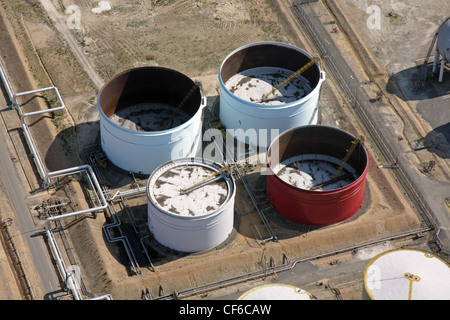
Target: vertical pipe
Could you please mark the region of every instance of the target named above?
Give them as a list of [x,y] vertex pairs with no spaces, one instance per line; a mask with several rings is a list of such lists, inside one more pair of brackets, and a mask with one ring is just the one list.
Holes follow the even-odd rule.
[[435,74],[437,69],[437,65],[439,60],[439,50],[436,48],[434,60],[433,62],[432,73]]
[[439,78],[439,83],[442,83],[443,81],[443,76],[445,65],[445,61],[446,63],[445,57],[442,57],[440,69]]
[[5,89],[8,95],[10,102],[13,103],[14,97],[14,93],[11,85],[9,79],[6,74],[6,70],[5,70],[3,65],[1,61],[0,62],[0,76],[3,82],[4,86]]

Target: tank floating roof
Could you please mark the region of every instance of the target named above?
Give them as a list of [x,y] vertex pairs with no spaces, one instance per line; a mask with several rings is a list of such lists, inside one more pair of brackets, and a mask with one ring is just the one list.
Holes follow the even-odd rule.
[[[362,141],[348,132],[338,128],[321,125],[310,125],[293,128],[284,132],[274,139],[267,152],[267,158],[268,170],[266,188],[268,199],[279,214],[296,223],[311,225],[329,225],[347,220],[359,211],[364,201],[365,185],[369,164],[369,156]],[[338,171],[351,146],[355,148],[344,164],[344,170]],[[283,173],[287,165],[291,166],[287,174]]]
[[380,300],[450,300],[450,265],[442,259],[431,253],[426,251],[413,249],[394,249],[380,254],[371,260],[365,269],[364,278],[364,290],[365,298]]
[[272,284],[268,285],[264,285],[256,287],[246,292],[238,298],[240,300],[315,300],[314,296],[302,289],[295,287],[291,285],[281,284]]

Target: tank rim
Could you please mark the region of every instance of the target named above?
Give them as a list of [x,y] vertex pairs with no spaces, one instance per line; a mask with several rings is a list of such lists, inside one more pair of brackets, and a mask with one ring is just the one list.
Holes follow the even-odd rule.
[[228,92],[230,96],[231,96],[238,101],[252,106],[262,110],[278,110],[290,108],[294,105],[298,105],[308,100],[321,88],[321,84],[325,79],[323,78],[324,72],[320,67],[319,63],[316,61],[315,65],[316,65],[319,74],[319,78],[318,82],[310,92],[305,96],[300,99],[287,103],[280,105],[267,105],[251,102],[248,101],[237,96],[230,92],[223,81],[221,73],[224,65],[230,57],[246,48],[259,46],[270,45],[285,47],[296,51],[303,54],[312,60],[313,56],[311,54],[302,49],[290,44],[281,42],[271,41],[263,41],[261,42],[253,43],[242,46],[234,50],[226,56],[220,65],[218,73],[219,82],[220,86]]
[[139,131],[125,128],[116,123],[109,118],[104,112],[100,104],[101,97],[104,90],[110,83],[125,74],[130,73],[134,71],[148,69],[153,69],[166,70],[170,72],[176,73],[194,82],[191,78],[184,74],[176,70],[165,67],[155,66],[143,66],[141,67],[136,67],[121,71],[109,79],[102,87],[99,91],[97,95],[97,108],[99,112],[101,117],[105,120],[111,125],[117,129],[130,134],[142,136],[159,136],[178,131],[188,126],[194,122],[196,118],[200,116],[206,106],[206,100],[201,86],[199,87],[200,93],[200,102],[197,110],[188,120],[181,124],[175,127],[169,128],[164,130],[146,131]]
[[166,210],[161,207],[157,202],[152,200],[153,199],[152,195],[150,191],[150,185],[153,180],[158,172],[167,165],[174,164],[174,166],[181,165],[188,163],[199,165],[204,165],[210,169],[219,170],[224,166],[216,162],[205,159],[198,157],[186,157],[188,158],[183,158],[172,160],[162,164],[155,169],[149,177],[147,181],[146,188],[146,193],[148,201],[153,205],[157,207],[158,211],[165,215],[170,217],[174,217],[181,220],[194,221],[209,219],[219,214],[225,210],[228,206],[232,205],[232,200],[236,194],[236,185],[234,179],[231,177],[227,177],[224,179],[227,185],[228,191],[227,197],[219,208],[213,211],[203,215],[195,216],[184,216],[173,213]]
[[363,144],[363,149],[367,160],[364,169],[353,182],[343,187],[330,190],[313,190],[303,189],[295,186],[285,181],[278,176],[269,161],[269,152],[271,148],[275,141],[278,141],[281,136],[295,130],[311,127],[315,128],[320,127],[340,131],[345,134],[350,136],[355,137],[355,136],[348,132],[340,128],[335,127],[327,125],[304,125],[306,126],[295,127],[287,130],[281,133],[276,137],[275,137],[267,150],[266,157],[267,169],[269,172],[268,174],[275,177],[278,181],[287,187],[291,188],[300,192],[312,194],[322,194],[320,195],[338,193],[351,188],[356,185],[360,183],[363,178],[364,180],[369,169],[369,155],[365,146]]

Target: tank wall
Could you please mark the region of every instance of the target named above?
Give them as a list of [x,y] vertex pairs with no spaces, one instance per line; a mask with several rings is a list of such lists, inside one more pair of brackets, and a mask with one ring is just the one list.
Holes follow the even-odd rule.
[[445,59],[448,62],[450,62],[450,18],[441,28],[439,31],[437,42],[437,47],[440,53]]
[[[318,117],[318,102],[321,84],[325,79],[325,75],[317,63],[301,75],[309,80],[313,90],[307,95],[299,100],[281,105],[266,105],[247,101],[236,96],[226,87],[226,83],[232,76],[241,71],[261,66],[279,67],[288,69],[294,72],[311,60],[313,56],[298,48],[284,43],[264,42],[245,46],[237,49],[228,55],[222,63],[219,70],[219,82],[221,91],[219,116],[221,121],[227,129],[242,130],[236,134],[236,139],[245,143],[248,137],[247,130],[255,130],[258,134],[261,128],[268,131],[277,130],[281,133],[291,128],[303,125],[316,124]],[[249,143],[255,146],[268,147],[275,136],[269,136],[268,139],[250,139]]]
[[[355,150],[347,163],[356,170],[357,178],[353,183],[339,189],[324,191],[315,191],[298,188],[286,182],[276,175],[273,169],[278,163],[273,160],[278,158],[272,153],[277,152],[279,162],[301,154],[322,154],[341,159],[346,155],[347,151],[355,137],[339,129],[320,125],[314,125],[292,129],[282,134],[273,142],[268,151],[268,157],[267,196],[277,212],[293,222],[310,225],[327,225],[346,220],[355,214],[360,208],[364,202],[365,184],[369,161],[367,153],[362,143]],[[278,148],[272,148],[278,143]]]
[[156,167],[168,161],[179,158],[196,156],[201,150],[202,129],[201,110],[198,115],[194,116],[190,121],[177,128],[167,131],[162,134],[158,132],[150,132],[146,133],[128,130],[116,125],[107,119],[101,117],[100,124],[101,145],[103,150],[113,164],[125,170],[138,173],[151,174]]
[[267,175],[267,195],[269,200],[272,204],[276,211],[288,219],[297,223],[309,225],[328,225],[343,221],[351,217],[359,210],[363,203],[365,190],[365,177],[361,177],[358,181],[347,188],[340,189],[335,192],[323,192],[315,191],[315,194],[306,190],[300,190],[286,183],[274,174]]
[[148,218],[148,223],[149,229],[159,243],[172,249],[183,252],[197,252],[207,250],[216,247],[225,241],[230,235],[233,230],[234,224],[234,209],[236,190],[235,182],[230,175],[226,180],[228,190],[228,194],[223,205],[219,207],[216,211],[203,215],[195,216],[182,216],[168,212],[158,205],[151,194],[151,190],[156,181],[151,178],[160,173],[159,170],[169,164],[177,165],[183,161],[183,165],[189,165],[190,162],[200,162],[208,168],[215,170],[220,170],[221,166],[215,163],[197,158],[190,159],[180,159],[166,163],[157,168],[148,180],[147,186]]
[[[261,134],[268,134],[267,139],[263,137],[252,138],[249,143],[255,146],[268,147],[270,143],[278,134],[296,126],[303,125],[316,124],[318,120],[318,110],[319,88],[316,88],[310,95],[294,103],[284,105],[281,107],[265,107],[243,101],[232,94],[220,94],[220,119],[227,129],[233,129],[238,140],[244,142],[247,137],[252,135],[250,133],[253,129],[259,134],[261,129],[266,130],[261,132]],[[276,130],[273,136],[269,134],[272,130]],[[222,88],[221,92],[226,89]],[[237,130],[242,128],[242,131]]]
[[210,249],[220,244],[227,239],[233,229],[234,213],[234,196],[218,214],[208,216],[185,219],[167,213],[160,210],[149,201],[148,206],[148,222],[149,228],[157,241],[163,245],[178,251],[185,252],[197,252]]
[[125,170],[145,174],[151,174],[155,168],[165,162],[179,158],[196,156],[201,149],[202,131],[202,117],[203,109],[207,104],[198,86],[183,106],[181,110],[192,117],[179,126],[159,131],[138,131],[127,129],[112,121],[109,117],[118,111],[127,107],[142,103],[163,103],[176,107],[194,86],[195,82],[186,76],[176,71],[170,69],[157,67],[144,67],[127,70],[117,75],[104,85],[98,96],[97,105],[100,116],[100,132],[102,149],[113,164]]
[[[179,72],[171,69],[160,67],[142,67],[128,70],[118,74],[105,84],[99,94],[99,107],[106,116],[109,117],[118,111],[129,106],[141,103],[150,102],[165,103],[170,105],[177,106],[195,84],[190,78]],[[199,87],[197,88],[184,105],[182,110],[193,116],[198,110],[202,95]]]

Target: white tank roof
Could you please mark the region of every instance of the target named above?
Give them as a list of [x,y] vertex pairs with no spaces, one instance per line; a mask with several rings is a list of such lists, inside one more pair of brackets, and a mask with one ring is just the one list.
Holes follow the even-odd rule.
[[167,162],[156,169],[149,178],[147,184],[148,214],[148,226],[155,239],[161,244],[169,248],[182,252],[197,252],[211,249],[221,244],[228,239],[233,230],[234,224],[234,203],[236,191],[236,187],[233,177],[226,171],[228,167],[200,158],[184,158]]
[[444,57],[447,62],[450,62],[450,18],[445,22],[447,23],[443,24],[439,31],[437,42],[437,47],[440,54]]
[[[314,186],[318,185],[331,180],[336,172],[336,168],[341,164],[342,160],[329,156],[317,154],[306,154],[290,158],[274,166],[273,170],[282,180],[298,188],[309,190]],[[315,190],[332,190],[341,188],[350,184],[357,178],[356,170],[346,163],[345,162],[343,174],[350,174],[348,178],[339,180],[333,183],[328,184]]]
[[272,284],[268,285],[264,285],[256,287],[246,292],[238,298],[240,300],[313,300],[315,299],[311,294],[304,290],[291,285],[279,284]]
[[450,265],[442,259],[431,253],[426,251],[413,249],[395,249],[378,255],[370,261],[365,270],[364,277],[364,289],[371,299],[380,300],[450,300]]
[[[276,67],[265,66],[248,69],[236,74],[229,79],[225,85],[234,95],[246,101],[268,105],[279,105],[294,102],[306,96],[313,90],[308,79],[300,75],[282,87],[270,94],[278,84],[292,75],[292,71],[284,68]],[[266,99],[262,100],[264,94],[269,94]]]
[[183,161],[182,160],[175,162],[171,162],[156,169],[152,175],[149,184],[149,191],[150,196],[161,209],[169,213],[181,216],[191,217],[207,215],[220,209],[229,198],[229,194],[233,193],[233,190],[229,190],[231,184],[227,184],[224,178],[218,175],[219,180],[199,186],[188,193],[183,193],[182,190],[187,189],[205,180],[214,180],[212,175],[217,172],[216,167],[209,165],[205,162],[194,162],[189,159]]

